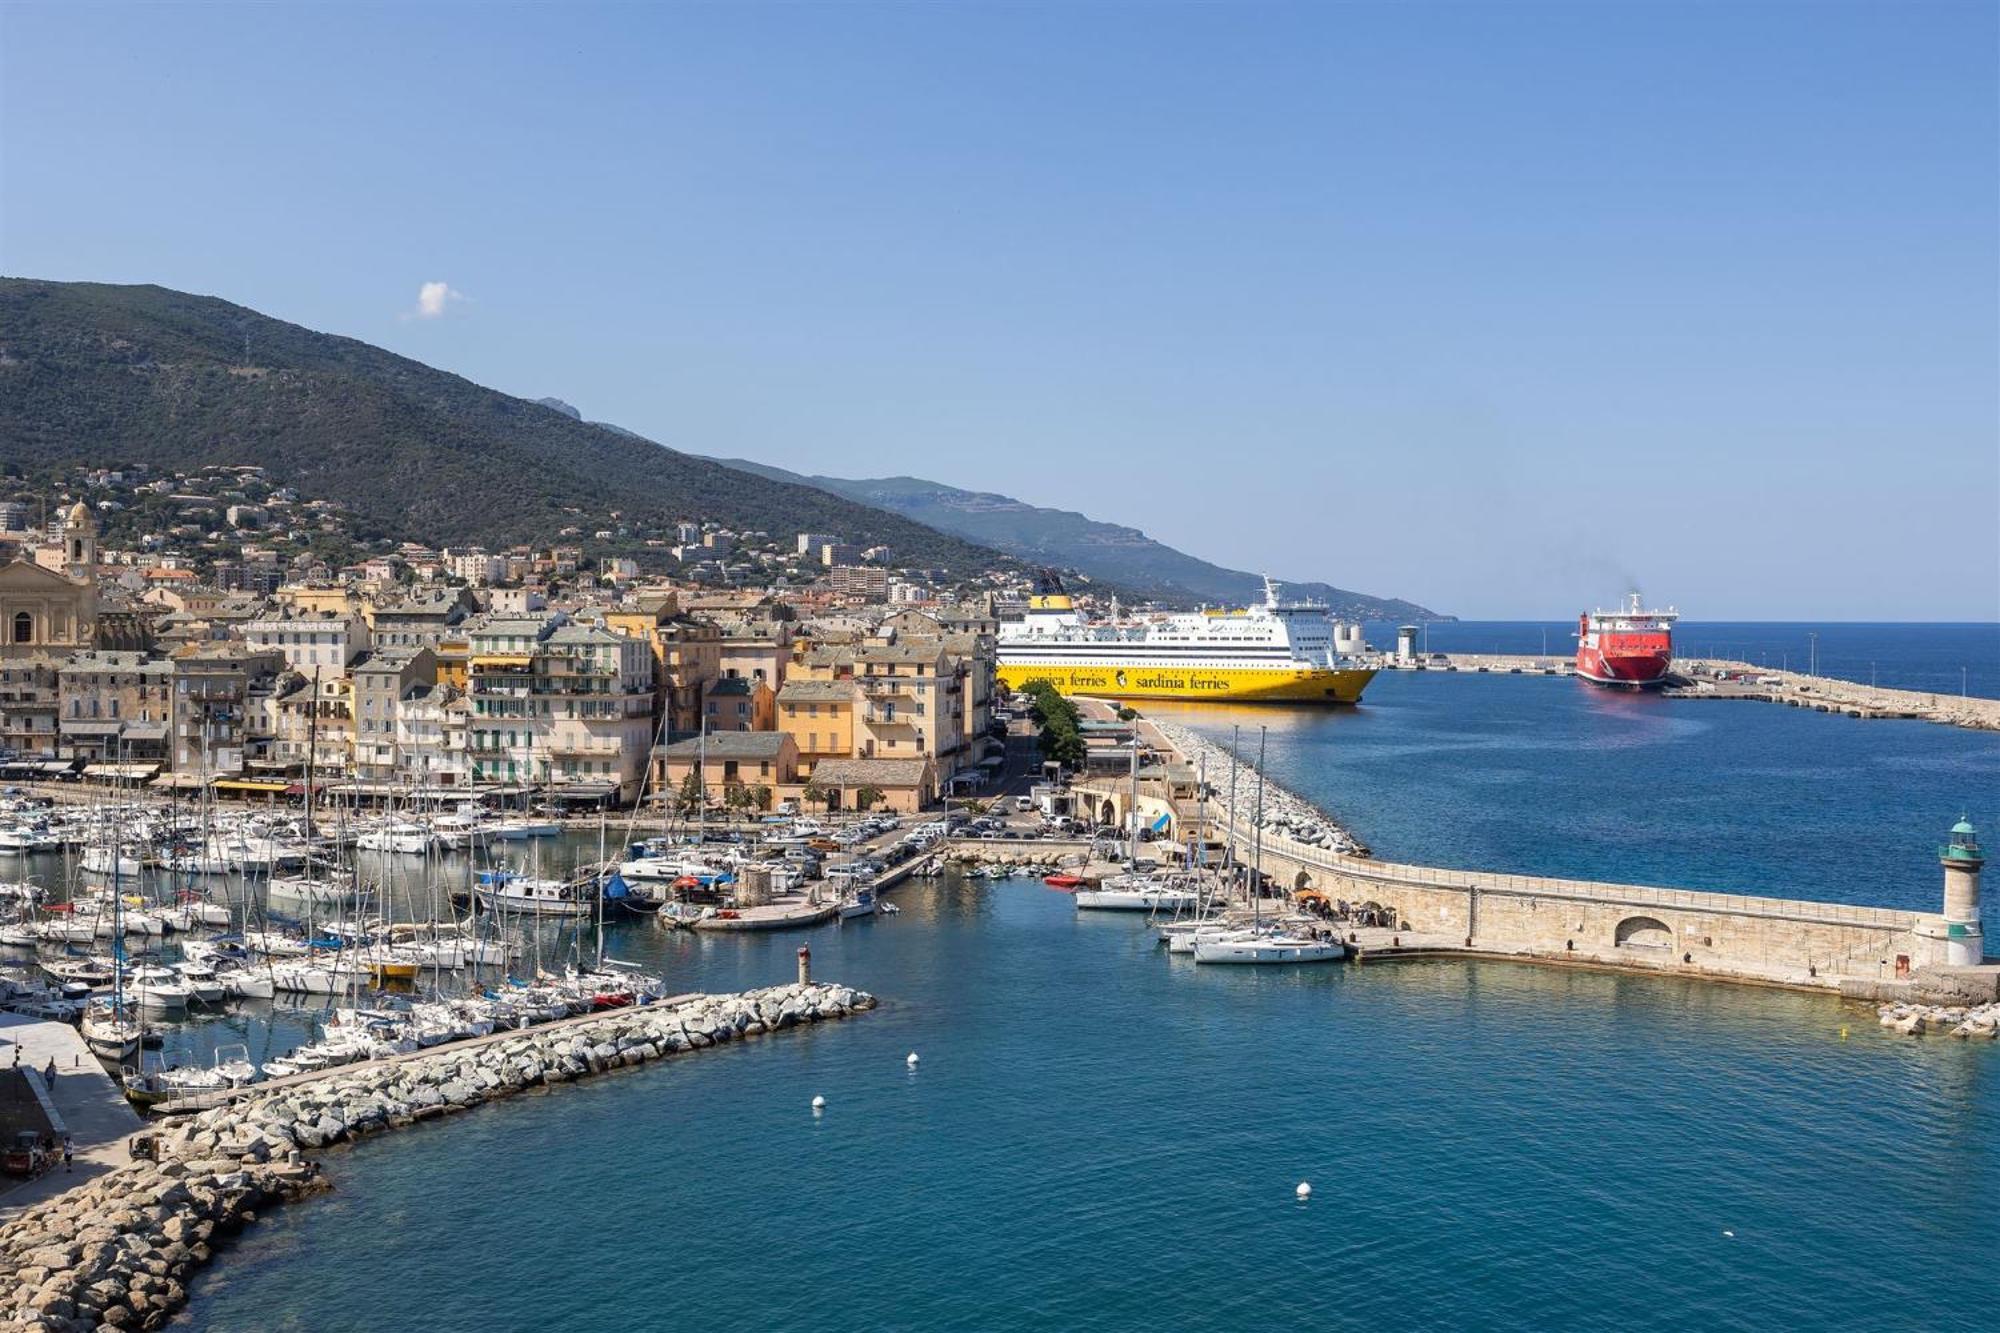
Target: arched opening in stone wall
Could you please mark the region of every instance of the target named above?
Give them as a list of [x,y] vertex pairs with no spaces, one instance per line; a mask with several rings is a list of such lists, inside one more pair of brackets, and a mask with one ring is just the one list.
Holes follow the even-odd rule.
[[1672,949],[1674,942],[1673,932],[1666,924],[1652,917],[1634,916],[1620,921],[1615,932],[1616,947],[1666,952]]
[[1313,887],[1312,878],[1308,872],[1301,870],[1296,874],[1293,886],[1295,891],[1307,890]]
[[1106,798],[1101,805],[1098,822],[1103,825],[1113,825],[1117,823],[1116,807],[1112,800]]

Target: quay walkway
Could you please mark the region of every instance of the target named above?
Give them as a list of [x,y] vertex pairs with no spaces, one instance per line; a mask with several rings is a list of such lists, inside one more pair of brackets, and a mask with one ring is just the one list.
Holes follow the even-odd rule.
[[72,1170],[66,1173],[60,1163],[33,1180],[0,1179],[0,1221],[20,1210],[126,1163],[125,1139],[143,1123],[110,1075],[86,1045],[77,1027],[0,1011],[0,1065],[17,1066],[39,1085],[51,1059],[58,1069],[53,1087],[47,1090],[55,1135],[69,1134],[75,1155]]

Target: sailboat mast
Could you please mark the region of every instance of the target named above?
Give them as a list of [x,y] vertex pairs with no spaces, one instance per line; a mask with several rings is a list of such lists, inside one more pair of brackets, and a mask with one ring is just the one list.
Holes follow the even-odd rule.
[[1260,726],[1260,736],[1257,795],[1256,794],[1253,863],[1251,887],[1253,907],[1253,925],[1261,925],[1261,898],[1262,886],[1261,855],[1263,839],[1263,813],[1265,778],[1264,773],[1267,728]]
[[1237,779],[1238,773],[1238,749],[1240,745],[1240,725],[1232,727],[1230,778],[1227,817],[1228,833],[1225,851],[1226,869],[1235,869]]
[[1128,870],[1136,872],[1137,864],[1137,847],[1139,827],[1138,798],[1138,739],[1136,726],[1132,733],[1130,744],[1130,771],[1128,805],[1127,843],[1128,850],[1127,863]]
[[308,752],[306,763],[304,803],[305,807],[304,835],[309,848],[313,837],[312,813],[315,796],[315,769],[317,745],[316,741],[320,690],[320,673],[317,665],[313,673],[309,705]]

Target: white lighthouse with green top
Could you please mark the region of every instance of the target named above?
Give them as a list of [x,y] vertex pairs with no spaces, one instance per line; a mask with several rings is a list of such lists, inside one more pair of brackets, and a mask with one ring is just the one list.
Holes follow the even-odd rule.
[[1974,827],[1964,817],[1951,829],[1948,843],[1939,849],[1939,858],[1944,870],[1943,918],[1945,963],[1952,966],[1977,966],[1983,962],[1983,935],[1980,916],[1980,877],[1984,857]]

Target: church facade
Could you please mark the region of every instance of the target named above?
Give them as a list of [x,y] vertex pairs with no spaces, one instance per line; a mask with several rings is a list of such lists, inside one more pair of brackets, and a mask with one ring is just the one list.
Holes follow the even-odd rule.
[[63,654],[97,646],[96,523],[88,508],[80,502],[71,509],[46,543],[31,553],[24,548],[8,563],[0,564],[0,658],[24,658],[46,653]]

